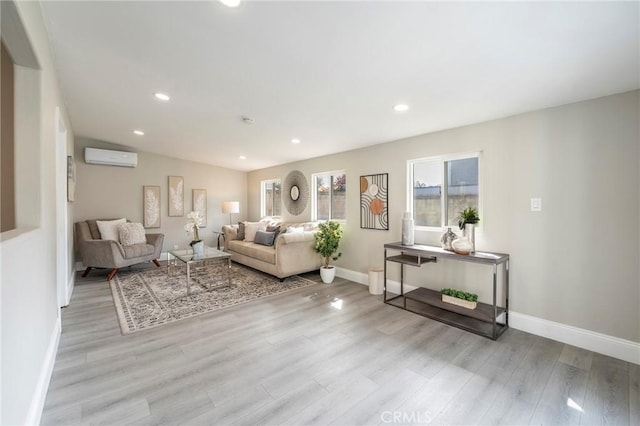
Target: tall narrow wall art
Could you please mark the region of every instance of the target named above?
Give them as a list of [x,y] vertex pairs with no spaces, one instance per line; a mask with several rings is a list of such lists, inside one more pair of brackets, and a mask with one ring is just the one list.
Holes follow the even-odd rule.
[[160,228],[161,224],[160,203],[160,186],[143,186],[143,224],[144,228]]
[[198,212],[200,217],[203,219],[202,225],[199,227],[207,227],[207,193],[206,189],[192,189],[192,210]]
[[360,176],[360,224],[361,228],[366,229],[389,230],[388,211],[388,173],[378,174]]
[[184,216],[184,178],[179,176],[169,176],[169,182],[168,201],[169,205],[168,212],[168,216],[173,217],[180,217]]

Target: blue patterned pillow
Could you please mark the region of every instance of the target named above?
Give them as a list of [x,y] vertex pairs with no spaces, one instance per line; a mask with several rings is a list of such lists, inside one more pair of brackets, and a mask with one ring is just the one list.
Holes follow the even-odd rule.
[[275,232],[270,232],[258,230],[255,235],[254,242],[254,243],[263,245],[267,246],[271,246],[274,244],[275,236]]

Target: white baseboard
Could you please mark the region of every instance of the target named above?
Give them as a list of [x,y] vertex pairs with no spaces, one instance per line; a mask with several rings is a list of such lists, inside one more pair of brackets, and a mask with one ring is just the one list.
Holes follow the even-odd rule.
[[61,333],[61,318],[58,316],[53,330],[50,339],[40,371],[40,373],[36,387],[34,391],[28,414],[24,424],[27,425],[36,425],[40,424],[41,417],[45,402],[49,386],[50,381],[53,371]]
[[68,306],[70,302],[75,286],[76,274],[77,269],[75,268],[74,268],[71,273],[67,284],[67,300],[63,301],[66,302],[64,306]]
[[[627,340],[543,319],[511,311],[509,315],[510,327],[519,330],[575,346],[613,357],[632,363],[640,365],[640,343]],[[337,267],[336,276],[361,284],[368,285],[368,274]],[[400,283],[396,281],[387,280],[387,290],[399,294]],[[405,291],[413,291],[416,287],[404,284]]]
[[509,312],[510,326],[516,329],[589,350],[613,357],[632,363],[640,365],[640,343],[635,342],[563,324],[515,312]]

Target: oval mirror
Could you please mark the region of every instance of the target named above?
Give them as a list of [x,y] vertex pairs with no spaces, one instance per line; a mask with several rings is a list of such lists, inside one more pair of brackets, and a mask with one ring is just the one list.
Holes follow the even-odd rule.
[[292,200],[297,201],[300,195],[299,189],[297,185],[293,185],[291,188],[290,192],[290,196]]

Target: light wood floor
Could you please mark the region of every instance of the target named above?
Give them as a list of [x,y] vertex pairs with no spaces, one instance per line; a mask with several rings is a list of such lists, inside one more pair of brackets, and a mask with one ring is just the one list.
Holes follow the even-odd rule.
[[[381,303],[381,297],[368,295],[368,287],[337,278],[333,285],[321,284],[127,336],[121,336],[107,282],[98,270],[87,279],[78,278],[71,304],[62,311],[63,331],[42,419],[43,425],[104,424],[186,424],[190,425],[257,424],[325,425],[414,424],[607,424],[640,425],[640,367],[626,362],[511,329],[495,342]],[[309,278],[320,281],[316,273]]]

